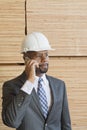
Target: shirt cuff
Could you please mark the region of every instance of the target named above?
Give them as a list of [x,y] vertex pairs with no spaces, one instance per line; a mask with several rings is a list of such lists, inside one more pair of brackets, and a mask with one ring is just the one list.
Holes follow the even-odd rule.
[[25,92],[30,95],[32,91],[34,86],[32,82],[31,84],[31,82],[27,80],[22,87],[21,90]]

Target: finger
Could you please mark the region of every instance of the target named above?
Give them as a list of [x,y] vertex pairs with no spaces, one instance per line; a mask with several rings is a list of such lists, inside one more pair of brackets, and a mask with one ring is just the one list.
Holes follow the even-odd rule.
[[33,64],[35,67],[39,67],[39,63],[35,60],[32,61],[34,61]]
[[37,61],[33,60],[32,60],[26,64],[26,68],[29,69],[33,68],[34,70],[35,66],[39,66],[38,65]]
[[28,67],[32,65],[33,61],[34,60],[30,60],[28,61],[27,62],[26,67]]
[[29,62],[30,66],[33,65],[38,65],[39,63],[35,60],[31,60],[30,64]]

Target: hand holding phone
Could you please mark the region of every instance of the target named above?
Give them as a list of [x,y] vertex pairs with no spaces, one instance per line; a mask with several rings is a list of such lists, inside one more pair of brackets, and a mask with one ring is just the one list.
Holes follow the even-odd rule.
[[28,80],[32,82],[34,82],[36,74],[36,70],[35,72],[36,66],[39,67],[38,62],[35,60],[28,58],[30,57],[25,57],[25,66],[26,64],[25,70],[27,77]]

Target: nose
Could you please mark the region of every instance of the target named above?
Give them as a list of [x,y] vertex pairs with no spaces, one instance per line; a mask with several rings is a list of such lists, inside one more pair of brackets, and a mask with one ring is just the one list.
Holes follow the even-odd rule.
[[41,57],[41,62],[47,62],[49,58],[49,57],[43,54]]

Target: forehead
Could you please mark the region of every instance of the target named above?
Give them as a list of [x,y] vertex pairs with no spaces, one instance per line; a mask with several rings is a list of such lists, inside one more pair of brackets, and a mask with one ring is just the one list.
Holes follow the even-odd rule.
[[30,54],[34,55],[47,53],[49,52],[46,50],[42,51],[30,51],[26,53],[29,54],[30,56]]

